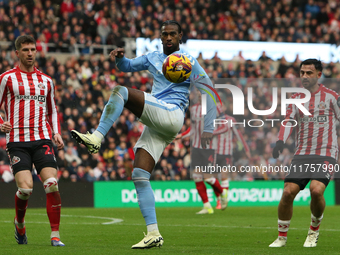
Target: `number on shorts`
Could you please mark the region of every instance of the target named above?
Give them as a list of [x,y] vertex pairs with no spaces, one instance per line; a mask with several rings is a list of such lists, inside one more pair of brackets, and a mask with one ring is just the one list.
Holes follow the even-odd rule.
[[49,146],[47,145],[43,145],[44,148],[46,148],[45,155],[50,155],[53,153],[49,150],[51,150]]

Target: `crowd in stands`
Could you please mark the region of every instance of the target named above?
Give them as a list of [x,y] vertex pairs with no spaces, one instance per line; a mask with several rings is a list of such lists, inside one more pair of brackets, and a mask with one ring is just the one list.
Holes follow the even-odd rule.
[[[241,40],[327,42],[325,39],[338,41],[340,9],[337,1],[296,1],[292,0],[278,1],[273,0],[261,1],[256,0],[242,1],[217,0],[213,1],[174,1],[174,5],[164,1],[107,1],[95,0],[77,1],[65,0],[56,5],[57,1],[35,1],[35,5],[24,5],[17,1],[0,0],[0,40],[13,42],[17,36],[23,33],[34,34],[39,48],[39,42],[62,42],[71,46],[72,42],[89,44],[95,43],[120,45],[122,37],[159,37],[159,24],[166,19],[175,19],[182,24],[186,38]],[[146,72],[122,73],[116,68],[115,63],[102,54],[81,54],[79,57],[72,55],[62,64],[42,50],[38,53],[35,66],[54,79],[56,103],[58,107],[65,149],[60,151],[55,151],[59,169],[59,181],[69,182],[76,181],[101,181],[130,179],[134,157],[133,147],[144,127],[127,109],[123,112],[106,137],[98,154],[89,154],[84,146],[80,146],[70,137],[70,130],[75,129],[83,133],[94,131],[98,125],[101,113],[115,86],[122,85],[150,92],[154,79]],[[243,90],[246,100],[248,86],[254,86],[254,108],[259,109],[267,109],[271,107],[271,89],[272,85],[283,86],[272,79],[283,78],[292,86],[297,86],[300,60],[298,56],[293,63],[288,63],[283,57],[277,65],[263,53],[259,60],[255,62],[243,58],[241,53],[226,65],[217,55],[211,59],[204,59],[199,55],[198,60],[214,82],[224,77]],[[271,154],[277,138],[279,122],[272,127],[267,122],[263,127],[253,128],[238,126],[250,147],[252,157],[248,160],[240,145],[236,143],[234,147],[234,165],[288,165],[294,152],[294,138],[289,140],[284,151],[278,160],[273,159]],[[190,142],[188,138],[176,140],[166,148],[155,168],[152,180],[190,180]],[[263,173],[234,173],[229,177],[233,180],[283,179],[283,173]],[[10,69],[17,64],[13,45],[0,51],[0,73]],[[334,81],[340,81],[340,71],[334,63],[324,65],[323,78],[334,78],[331,82],[326,85],[340,93],[340,89]],[[9,169],[9,160],[5,152],[6,142],[3,133],[0,133],[0,176]],[[221,95],[227,113],[232,115],[231,93],[222,90]],[[246,111],[242,119],[264,119]],[[182,131],[186,130],[190,125],[190,110],[187,115]],[[271,118],[282,119],[279,106]],[[0,114],[4,117],[3,106]]]
[[[179,22],[183,29],[183,41],[190,39],[234,40],[247,41],[267,41],[340,44],[340,2],[335,0],[328,1],[306,0],[215,0],[211,1],[199,0],[170,1],[162,0],[43,0],[0,0],[0,41],[10,42],[9,49],[13,49],[13,41],[19,34],[33,34],[38,43],[38,50],[42,50],[42,43],[54,43],[48,47],[48,52],[67,52],[74,53],[76,44],[82,45],[81,53],[89,53],[90,46],[109,45],[124,46],[123,37],[134,38],[140,37],[159,38],[160,25],[163,21],[171,19]],[[101,49],[97,48],[94,53],[100,53]]]

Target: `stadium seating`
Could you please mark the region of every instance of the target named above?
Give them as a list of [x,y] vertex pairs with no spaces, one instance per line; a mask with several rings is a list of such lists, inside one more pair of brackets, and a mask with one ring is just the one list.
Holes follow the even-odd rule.
[[[208,1],[165,1],[161,0],[149,1],[78,1],[38,1],[31,4],[14,1],[0,1],[0,74],[16,65],[13,40],[21,34],[32,34],[37,40],[38,55],[36,66],[54,79],[56,87],[56,100],[63,132],[62,136],[65,142],[65,151],[57,154],[60,181],[127,180],[131,171],[134,155],[132,149],[142,130],[142,126],[129,111],[125,110],[108,135],[100,153],[90,156],[83,147],[79,146],[71,139],[70,130],[75,128],[81,132],[94,131],[99,121],[101,112],[115,85],[123,85],[149,92],[152,86],[152,78],[146,72],[129,74],[121,73],[107,57],[107,53],[115,46],[125,46],[125,38],[147,37],[152,38],[159,37],[160,22],[169,19],[173,19],[183,24],[184,40],[191,39],[233,40],[248,41],[271,41],[338,44],[340,40],[339,36],[340,22],[337,10],[340,6],[339,2],[314,1],[312,5],[297,0],[241,1],[224,0]],[[293,78],[298,76],[298,67],[301,60],[297,58],[292,64],[284,60],[276,62],[265,56],[265,52],[258,61],[250,61],[239,55],[228,61],[221,61],[217,55],[211,59],[203,59],[201,55],[198,60],[212,79],[225,78],[244,78],[240,88],[244,89],[254,78]],[[165,151],[156,166],[153,178],[159,180],[180,180],[189,179],[188,171],[190,160],[188,139],[174,141]],[[277,130],[257,129],[248,130],[245,128],[240,130],[245,134],[253,157],[245,162],[241,151],[235,151],[234,163],[258,164],[271,161],[271,146],[276,137]],[[324,77],[339,79],[340,75],[338,65],[330,62],[324,66]],[[255,92],[260,100],[254,103],[254,107],[270,107],[267,97],[271,95],[262,92],[269,87],[265,87]],[[9,163],[3,146],[0,147],[0,156],[1,174]],[[293,152],[293,143],[279,160],[286,165]],[[274,175],[253,175],[252,179],[282,179],[284,176]],[[235,175],[230,178],[237,180],[248,180],[249,176]],[[181,131],[187,130],[190,124],[187,120]],[[65,53],[62,61],[55,55]],[[336,85],[330,84],[331,88],[340,91]],[[5,134],[0,133],[1,142]]]

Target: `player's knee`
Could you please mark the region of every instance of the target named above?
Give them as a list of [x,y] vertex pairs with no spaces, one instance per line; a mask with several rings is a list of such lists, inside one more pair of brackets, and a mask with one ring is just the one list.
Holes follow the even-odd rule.
[[116,86],[113,90],[112,95],[117,95],[123,99],[124,101],[124,105],[127,102],[128,98],[128,89],[126,87],[118,85],[119,86]]
[[203,180],[202,174],[193,173],[192,177],[193,177],[194,182],[202,182]]
[[58,185],[57,180],[53,177],[46,179],[43,184],[44,188],[46,194],[58,191]]
[[211,178],[206,178],[205,181],[206,182],[212,185],[214,185],[216,180],[216,178],[214,177],[209,177]]
[[283,191],[282,196],[282,200],[289,202],[287,201],[293,201],[296,195],[296,194],[293,190],[289,188],[285,188]]
[[311,198],[318,198],[323,196],[324,190],[324,189],[319,187],[315,187],[310,190]]
[[19,199],[24,200],[28,200],[31,195],[33,191],[33,189],[28,189],[18,188],[17,192],[16,194]]

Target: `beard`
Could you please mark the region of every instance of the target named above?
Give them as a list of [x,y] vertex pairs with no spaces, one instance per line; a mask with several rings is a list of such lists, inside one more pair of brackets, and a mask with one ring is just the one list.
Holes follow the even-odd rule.
[[307,89],[311,88],[317,84],[318,79],[312,78],[308,79],[303,79],[302,82],[303,87]]
[[165,44],[163,44],[163,52],[167,55],[169,55],[176,51],[177,51],[178,47],[178,45],[174,45],[174,44],[170,47],[169,47]]

